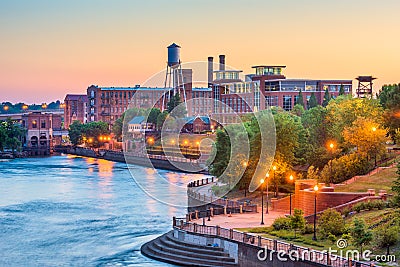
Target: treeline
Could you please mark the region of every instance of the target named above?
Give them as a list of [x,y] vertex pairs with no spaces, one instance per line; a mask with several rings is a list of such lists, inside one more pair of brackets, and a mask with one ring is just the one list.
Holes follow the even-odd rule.
[[[391,137],[395,140],[399,133],[400,118],[399,111],[400,100],[392,96],[400,96],[399,86],[384,86],[378,99],[363,99],[353,98],[349,95],[342,95],[334,99],[329,99],[325,107],[319,105],[305,110],[303,106],[298,104],[289,112],[275,107],[271,109],[276,128],[276,152],[271,165],[276,167],[276,171],[270,170],[270,183],[277,192],[279,187],[287,182],[289,175],[294,174],[293,170],[297,170],[296,179],[308,177],[315,178],[328,183],[339,183],[355,175],[367,173],[374,165],[376,161],[385,157],[387,136]],[[210,167],[212,175],[223,176],[222,179],[229,183],[233,183],[238,177],[233,168],[227,168],[229,162],[245,158],[244,154],[236,154],[231,158],[231,148],[237,141],[234,136],[225,129],[217,132],[217,139],[214,152],[216,156]],[[249,162],[245,163],[245,170],[237,186],[244,189],[248,187],[253,176],[258,179],[265,178],[265,173],[258,175],[255,169],[259,160],[265,161],[265,157],[260,158],[261,152],[260,133],[265,129],[261,130],[256,120],[250,118],[244,124],[250,143],[250,157]],[[302,174],[300,170],[309,170]],[[395,116],[397,124],[392,121]],[[240,127],[233,125],[228,127]],[[229,182],[231,176],[233,180]]]
[[40,104],[32,104],[28,105],[23,103],[22,102],[13,104],[14,103],[8,102],[4,102],[0,104],[0,114],[9,114],[20,113],[26,110],[37,111],[48,109],[60,109],[61,102],[58,100],[52,102],[48,104],[44,103]]
[[0,122],[0,151],[3,152],[7,149],[12,151],[13,153],[16,151],[20,151],[22,147],[22,139],[25,134],[25,130],[22,128],[20,124],[9,118],[5,121]]

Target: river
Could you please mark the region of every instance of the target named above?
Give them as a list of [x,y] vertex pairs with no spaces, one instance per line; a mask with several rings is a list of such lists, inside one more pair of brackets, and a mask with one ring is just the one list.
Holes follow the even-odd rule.
[[[0,266],[136,266],[145,267],[172,266],[154,261],[141,255],[140,248],[142,244],[171,229],[171,216],[182,216],[185,212],[185,208],[177,208],[161,203],[150,197],[137,186],[125,164],[89,158],[62,155],[45,158],[26,158],[0,162]],[[194,175],[158,170],[162,177],[175,183],[184,185],[192,180],[202,178],[202,175]],[[185,190],[169,192],[170,189],[153,186],[151,194],[165,194],[173,198],[187,198]],[[155,170],[137,166],[137,170],[156,185]]]

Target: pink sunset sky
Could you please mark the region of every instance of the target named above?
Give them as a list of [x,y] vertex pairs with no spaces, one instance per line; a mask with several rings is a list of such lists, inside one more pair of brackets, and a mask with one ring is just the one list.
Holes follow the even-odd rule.
[[167,53],[166,47],[174,41],[183,47],[181,59],[185,62],[206,60],[209,55],[217,58],[219,54],[226,54],[228,64],[247,73],[251,73],[251,66],[261,64],[278,64],[287,65],[286,76],[290,78],[353,79],[359,75],[372,75],[377,77],[374,90],[378,90],[383,84],[400,82],[399,72],[400,68],[399,37],[400,21],[398,17],[400,2],[396,0],[352,0],[321,1],[315,0],[286,0],[280,1],[258,0],[168,0],[120,0],[54,1],[6,0],[0,2],[0,101],[39,103],[64,99],[66,93],[85,93],[87,87],[93,84],[104,86],[132,86],[143,83],[146,79],[165,68]]

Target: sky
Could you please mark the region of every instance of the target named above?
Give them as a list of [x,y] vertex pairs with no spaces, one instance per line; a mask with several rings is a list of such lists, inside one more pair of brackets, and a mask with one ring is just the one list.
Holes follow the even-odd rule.
[[185,62],[207,60],[208,55],[217,59],[219,54],[225,54],[227,64],[248,73],[252,72],[251,66],[262,64],[278,64],[287,66],[285,73],[288,78],[337,79],[353,79],[360,75],[372,75],[378,78],[375,83],[376,91],[384,84],[399,83],[400,42],[398,12],[400,5],[399,0],[338,0],[332,1],[308,0],[112,0],[0,0],[0,101],[22,102],[30,104],[63,100],[67,93],[85,94],[87,87],[93,84],[101,86],[131,86],[141,84],[154,74],[163,70],[166,65],[168,45],[175,42],[182,47],[181,60]]

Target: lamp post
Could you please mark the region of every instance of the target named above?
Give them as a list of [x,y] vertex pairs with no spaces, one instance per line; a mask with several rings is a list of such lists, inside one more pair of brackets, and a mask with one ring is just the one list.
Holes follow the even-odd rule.
[[[375,162],[374,166],[376,169],[377,165],[377,154],[375,150],[374,152],[374,162]],[[376,132],[377,128],[376,127],[372,127],[372,132]]]
[[266,205],[266,214],[269,214],[269,173],[267,173],[266,176],[267,192],[267,197],[266,195],[267,200]]
[[333,182],[333,180],[332,166],[333,154],[334,144],[332,143],[330,143],[329,146],[331,154],[330,167],[330,174],[329,181],[331,187],[331,183]]
[[[292,192],[290,192],[290,217],[292,214]],[[294,179],[293,175],[290,175],[289,180],[292,182]]]
[[[264,179],[262,179],[260,180],[261,188],[261,195],[262,197],[261,202],[262,206],[261,215],[261,223],[259,224],[264,225],[264,211],[263,213],[264,207],[264,200],[263,196],[264,194],[263,187],[264,183]],[[268,205],[267,206],[268,208]]]
[[314,199],[314,227],[313,240],[315,241],[317,240],[316,235],[316,228],[317,212],[317,193],[319,189],[317,184],[316,186],[315,184],[314,189],[315,196]]
[[275,167],[277,166],[274,166],[272,167],[273,171],[273,180],[275,184],[276,182],[275,186],[276,186],[275,190],[276,188],[275,193],[275,197],[279,197],[277,196],[278,186],[275,179],[275,172],[277,168]]

